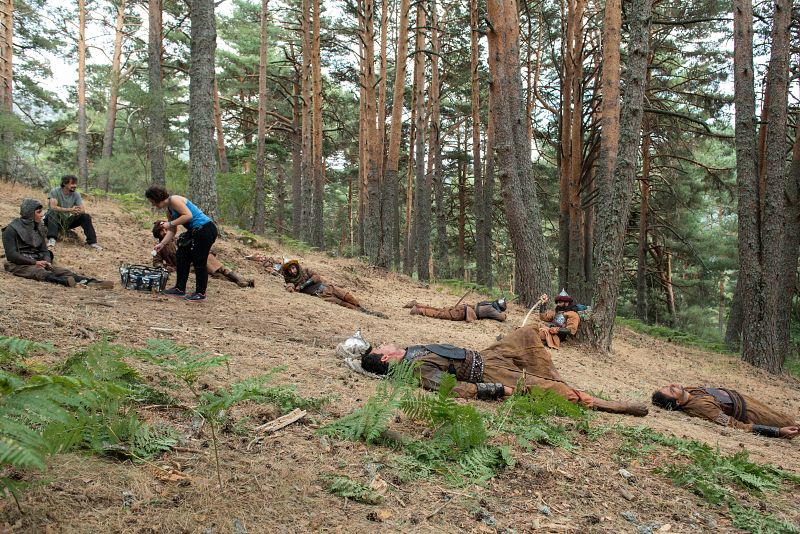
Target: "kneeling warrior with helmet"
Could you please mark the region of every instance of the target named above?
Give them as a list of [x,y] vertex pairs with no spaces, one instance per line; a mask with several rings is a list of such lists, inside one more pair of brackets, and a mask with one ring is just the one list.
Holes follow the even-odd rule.
[[391,344],[383,345],[372,351],[369,347],[361,358],[361,368],[365,371],[377,374],[386,374],[390,363],[402,360],[418,363],[417,370],[424,388],[434,390],[438,389],[443,373],[454,374],[458,383],[454,389],[455,395],[465,398],[495,399],[511,395],[519,385],[526,391],[537,387],[552,391],[572,402],[601,411],[643,416],[648,412],[646,405],[614,401],[608,401],[594,397],[567,384],[556,370],[549,354],[542,344],[535,325],[522,327],[480,352],[448,345],[435,344],[414,346],[403,349]]
[[561,342],[568,336],[574,336],[577,332],[580,321],[580,317],[578,313],[580,309],[578,305],[574,303],[574,299],[562,289],[561,293],[555,297],[556,306],[555,310],[547,310],[546,307],[549,298],[547,294],[543,294],[540,298],[542,303],[540,307],[540,319],[546,323],[539,328],[540,337],[549,348],[559,349]]
[[312,269],[301,267],[298,260],[292,259],[283,263],[280,270],[286,284],[286,291],[297,292],[319,297],[327,301],[338,305],[382,318],[387,318],[384,314],[366,309],[351,293],[332,284]]

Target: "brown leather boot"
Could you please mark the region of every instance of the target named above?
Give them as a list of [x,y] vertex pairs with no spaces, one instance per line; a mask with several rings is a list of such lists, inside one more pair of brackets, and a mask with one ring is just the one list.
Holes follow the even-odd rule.
[[412,300],[404,305],[403,307],[406,308],[413,308],[415,305],[416,307],[417,302],[416,300]]
[[229,280],[235,283],[240,287],[254,287],[255,283],[253,279],[246,280],[237,273],[223,266],[218,272],[222,274]]
[[601,399],[595,397],[593,401],[593,408],[599,411],[611,413],[630,415],[640,417],[646,416],[648,413],[648,408],[645,404],[635,403],[630,403],[619,401],[608,401]]

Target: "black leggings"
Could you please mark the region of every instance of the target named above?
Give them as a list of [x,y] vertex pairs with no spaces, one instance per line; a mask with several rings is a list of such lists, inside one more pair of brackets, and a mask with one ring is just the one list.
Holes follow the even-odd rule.
[[208,278],[207,263],[210,250],[217,237],[218,233],[215,223],[211,221],[199,228],[188,230],[191,234],[191,243],[184,246],[179,239],[176,256],[176,270],[177,274],[176,287],[185,292],[191,264],[194,266],[196,281],[196,293],[206,294]]

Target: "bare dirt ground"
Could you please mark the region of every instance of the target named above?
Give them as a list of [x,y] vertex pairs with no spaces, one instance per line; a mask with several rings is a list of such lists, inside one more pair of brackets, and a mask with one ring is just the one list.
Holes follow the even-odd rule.
[[[142,347],[149,338],[167,337],[180,343],[231,355],[230,371],[218,367],[203,383],[212,388],[286,365],[277,382],[296,385],[299,394],[332,399],[317,413],[270,436],[249,451],[246,446],[253,436],[221,435],[222,488],[218,487],[207,431],[190,445],[201,452],[173,452],[151,464],[136,465],[77,454],[55,456],[46,474],[28,473],[24,479],[41,483],[24,492],[21,515],[11,499],[0,499],[0,531],[27,532],[521,532],[637,532],[637,526],[622,517],[622,512],[635,512],[640,527],[649,525],[666,532],[736,532],[723,508],[712,507],[652,470],[671,459],[666,450],[629,465],[637,484],[625,483],[614,457],[621,438],[611,431],[596,441],[583,439],[574,453],[542,445],[530,453],[515,447],[516,464],[482,487],[452,488],[435,478],[405,484],[394,483],[388,473],[389,492],[381,505],[371,506],[345,500],[324,491],[320,474],[334,472],[368,483],[369,464],[386,464],[391,452],[385,448],[321,438],[315,428],[355,409],[373,392],[375,383],[342,367],[334,354],[335,345],[359,328],[373,344],[385,340],[407,345],[443,341],[480,350],[521,323],[526,310],[513,305],[507,324],[485,321],[468,324],[411,316],[401,305],[412,299],[433,305],[453,304],[459,298],[437,286],[427,287],[401,275],[376,270],[356,260],[307,253],[299,258],[360,298],[365,305],[389,316],[384,320],[339,307],[309,296],[286,293],[281,281],[243,257],[255,251],[292,257],[294,253],[270,241],[258,251],[237,241],[233,231],[215,244],[221,259],[241,273],[257,280],[255,289],[241,289],[226,281],[210,280],[207,303],[195,304],[119,288],[118,266],[122,263],[149,263],[152,244],[147,217],[108,200],[87,200],[104,251],[98,252],[76,243],[58,243],[55,261],[76,271],[118,282],[112,291],[72,289],[20,279],[0,271],[0,334],[53,342],[58,352],[45,358],[53,362],[108,334],[118,343]],[[800,415],[800,388],[797,379],[770,376],[732,357],[685,348],[622,329],[617,331],[612,355],[601,356],[569,344],[553,357],[564,378],[576,386],[613,397],[648,401],[653,389],[668,382],[731,387],[764,400],[783,411]],[[653,408],[645,419],[597,414],[591,425],[646,425],[666,434],[701,440],[730,453],[747,447],[753,459],[800,473],[800,442],[759,437]],[[46,198],[41,192],[0,183],[0,225],[17,216],[19,203],[24,197]],[[800,524],[797,495],[768,496],[748,503]],[[181,429],[190,426],[186,417],[153,409],[144,419],[168,418]],[[164,465],[182,472],[189,480],[164,481]],[[275,410],[254,407],[255,416],[270,420]],[[157,382],[158,371],[130,362]],[[540,514],[539,505],[548,505],[552,515]],[[123,506],[123,492],[133,496],[128,506]]]

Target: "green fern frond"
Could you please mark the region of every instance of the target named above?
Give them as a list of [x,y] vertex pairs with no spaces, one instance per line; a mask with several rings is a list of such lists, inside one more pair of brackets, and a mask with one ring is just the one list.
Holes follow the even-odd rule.
[[325,482],[328,491],[340,497],[345,497],[364,504],[378,504],[382,499],[381,495],[377,493],[369,487],[346,476],[341,475],[327,474],[322,477]]

